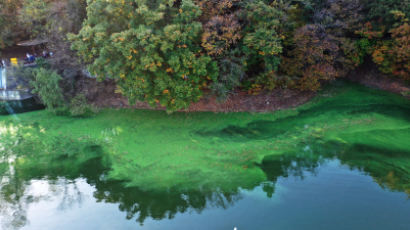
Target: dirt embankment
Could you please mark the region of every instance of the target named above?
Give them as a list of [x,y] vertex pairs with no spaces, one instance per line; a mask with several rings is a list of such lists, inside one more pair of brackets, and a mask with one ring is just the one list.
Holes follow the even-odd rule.
[[[270,92],[265,92],[258,95],[250,95],[245,92],[238,91],[230,96],[224,101],[218,101],[216,97],[207,94],[198,102],[193,104],[185,111],[189,112],[200,111],[223,112],[264,112],[296,107],[305,103],[314,97],[317,94],[313,92],[301,92],[297,90],[283,89],[277,89]],[[76,91],[84,93],[90,102],[100,108],[128,108],[164,110],[166,108],[161,107],[153,108],[144,102],[138,102],[134,105],[130,105],[125,97],[115,92],[116,88],[115,81],[111,80],[107,80],[99,82],[94,79],[85,77],[81,77],[76,82]],[[381,74],[374,68],[367,67],[359,69],[349,75],[348,79],[354,82],[373,88],[381,89],[402,95],[410,99],[410,86],[404,82],[396,78],[387,77]]]
[[[186,111],[190,112],[199,111],[226,112],[242,112],[246,111],[253,112],[264,112],[295,107],[307,102],[317,94],[310,92],[302,92],[295,90],[284,89],[279,89],[271,92],[267,92],[256,95],[249,95],[244,92],[237,92],[229,97],[224,101],[218,101],[216,97],[208,95],[206,95],[198,102],[191,105]],[[77,92],[81,92],[85,94],[88,100],[93,104],[101,108],[126,108],[153,109],[146,103],[142,102],[138,102],[134,105],[130,106],[127,99],[120,94],[115,93],[116,86],[114,80],[108,80],[100,82],[93,79],[82,77],[76,81]],[[163,110],[164,108],[158,106],[157,110]]]
[[380,89],[383,90],[402,95],[408,99],[410,99],[410,85],[399,78],[391,77],[384,75],[378,71],[376,67],[368,65],[358,69],[349,75],[348,79],[352,81],[366,86],[372,88]]

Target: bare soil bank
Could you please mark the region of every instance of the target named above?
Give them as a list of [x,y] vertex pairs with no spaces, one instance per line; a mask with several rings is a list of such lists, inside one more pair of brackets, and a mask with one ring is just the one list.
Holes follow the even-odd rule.
[[402,95],[408,99],[410,99],[410,85],[402,80],[394,77],[390,77],[382,74],[373,66],[365,66],[360,68],[349,75],[348,79],[352,81],[366,86],[372,88],[380,89],[383,90]]
[[[265,92],[258,95],[249,95],[245,92],[237,92],[229,97],[224,101],[218,101],[216,97],[207,94],[198,102],[193,104],[185,111],[189,112],[200,111],[225,112],[242,112],[246,111],[253,112],[260,112],[273,111],[281,109],[292,108],[307,102],[316,95],[316,93],[310,92],[302,92],[295,90],[284,89],[279,89],[271,92]],[[81,77],[76,83],[77,92],[81,92],[85,94],[88,100],[93,104],[100,108],[126,108],[149,109],[154,109],[163,110],[163,107],[152,108],[146,102],[137,102],[136,105],[130,105],[127,99],[120,94],[115,93],[116,86],[114,80],[108,80],[100,82],[89,78]]]
[[[304,104],[313,98],[317,94],[313,92],[302,92],[297,90],[285,89],[277,89],[270,92],[264,92],[257,95],[250,95],[245,92],[238,91],[229,97],[224,101],[219,101],[216,97],[206,93],[204,97],[198,102],[193,104],[185,111],[189,112],[200,111],[223,112],[265,112],[291,108]],[[130,105],[125,97],[115,92],[116,86],[114,80],[107,80],[100,82],[90,78],[82,77],[76,81],[76,91],[84,93],[90,102],[100,108],[125,108],[148,109],[164,110],[165,108],[159,106],[155,108],[150,107],[146,102],[138,102],[134,105]],[[349,80],[365,85],[372,88],[376,88],[400,94],[410,99],[410,87],[403,82],[397,79],[385,77],[376,71],[368,71],[364,73],[360,71],[356,71],[350,75]]]

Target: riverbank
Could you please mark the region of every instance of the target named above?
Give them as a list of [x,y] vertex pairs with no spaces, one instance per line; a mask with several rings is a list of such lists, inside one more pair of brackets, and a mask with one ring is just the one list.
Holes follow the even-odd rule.
[[[262,92],[257,95],[251,95],[246,92],[241,91],[237,91],[230,95],[224,100],[220,100],[208,92],[205,92],[203,98],[198,102],[192,103],[190,107],[182,111],[192,112],[268,112],[292,108],[302,105],[308,102],[318,94],[316,92],[306,91],[301,91],[294,89],[277,89],[267,92]],[[148,103],[142,102],[138,102],[134,105],[130,105],[127,99],[120,94],[116,92],[116,85],[114,80],[107,80],[100,82],[93,78],[81,77],[76,80],[76,89],[78,93],[83,93],[87,98],[89,102],[99,108],[128,108],[141,109],[166,110],[162,107],[152,108]],[[364,71],[353,72],[347,80],[368,87],[394,93],[404,97],[410,100],[410,86],[401,80],[384,76],[377,71]],[[339,83],[330,83],[330,85]]]
[[[190,112],[266,112],[279,110],[296,107],[305,103],[312,99],[317,94],[313,92],[285,89],[276,89],[270,92],[263,92],[257,95],[250,95],[246,92],[237,91],[232,94],[225,100],[220,100],[209,93],[205,92],[203,98],[198,102],[192,103],[190,107],[183,111]],[[92,78],[80,77],[76,82],[76,88],[79,93],[83,93],[87,98],[90,103],[100,108],[126,108],[143,109],[166,110],[162,107],[152,108],[148,103],[142,102],[136,102],[136,104],[130,106],[127,99],[120,94],[116,92],[115,80],[107,80],[100,82]]]

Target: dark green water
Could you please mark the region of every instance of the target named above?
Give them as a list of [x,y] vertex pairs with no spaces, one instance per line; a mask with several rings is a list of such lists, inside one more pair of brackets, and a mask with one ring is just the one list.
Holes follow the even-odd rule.
[[377,184],[372,177],[361,171],[344,166],[338,159],[323,160],[317,161],[307,156],[303,159],[274,159],[264,163],[263,168],[270,179],[250,190],[237,189],[233,192],[215,191],[211,192],[198,190],[179,193],[170,191],[159,193],[145,192],[135,188],[126,188],[119,182],[104,180],[104,169],[100,168],[98,160],[89,162],[76,179],[69,179],[51,174],[29,179],[17,177],[2,181],[0,198],[1,206],[0,218],[2,229],[176,229],[234,229],[235,225],[239,229],[410,229],[410,201],[407,194],[384,189]]
[[271,114],[212,114],[208,113],[167,115],[157,111],[103,111],[95,117],[85,119],[57,117],[44,111],[16,115],[0,116],[0,229],[83,229],[210,230],[237,230],[328,229],[410,229],[410,102],[397,96],[378,91],[347,85],[340,91],[329,91],[312,103],[298,109]]

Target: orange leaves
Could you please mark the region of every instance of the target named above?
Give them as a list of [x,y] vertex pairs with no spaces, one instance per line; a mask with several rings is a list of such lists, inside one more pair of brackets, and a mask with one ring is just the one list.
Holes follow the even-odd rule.
[[241,37],[241,32],[240,34],[241,27],[235,15],[225,15],[223,16],[215,16],[210,19],[208,23],[205,24],[204,28],[205,32],[202,34],[202,47],[206,50],[209,55],[221,55],[224,51],[228,50],[230,46],[238,42]]
[[372,55],[373,60],[375,63],[380,65],[385,59],[383,53],[383,51],[381,50],[378,49],[374,50],[374,51]]

